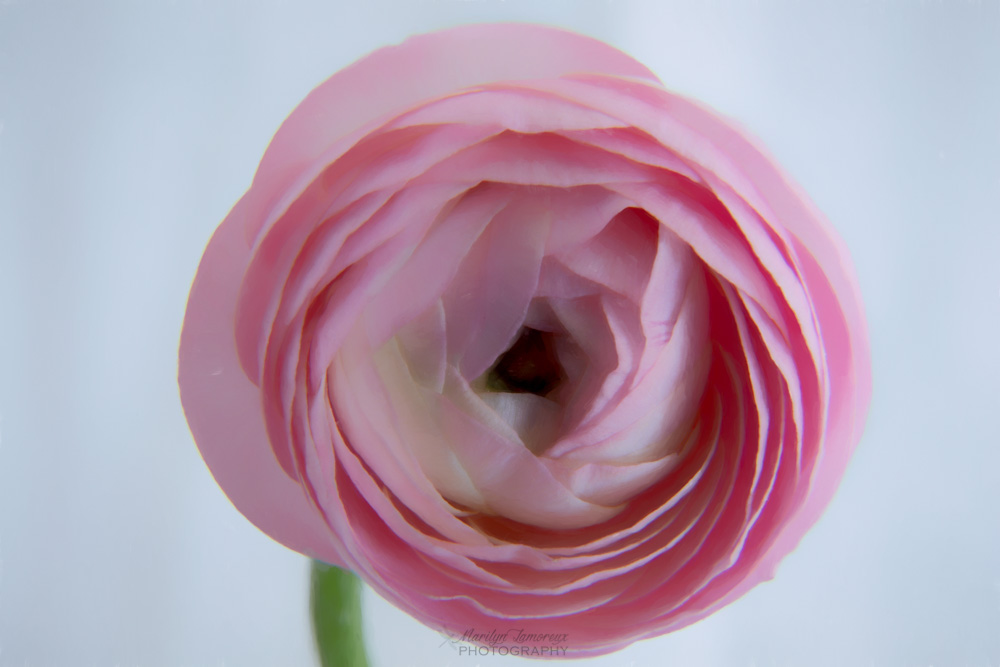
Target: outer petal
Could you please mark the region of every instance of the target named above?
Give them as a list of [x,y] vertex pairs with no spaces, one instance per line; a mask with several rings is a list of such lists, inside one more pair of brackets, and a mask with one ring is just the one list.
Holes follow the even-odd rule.
[[[510,80],[551,79],[575,73],[595,73],[657,82],[655,75],[631,57],[594,39],[550,27],[515,23],[465,26],[413,37],[396,46],[382,48],[338,72],[312,91],[284,122],[267,149],[253,182],[252,199],[261,215],[274,209],[300,179],[312,179],[316,161],[331,145],[359,136],[382,122],[428,100],[453,93],[459,89]],[[249,231],[253,234],[265,220],[257,218]]]
[[246,204],[244,199],[237,204],[209,242],[190,293],[180,343],[178,378],[182,404],[191,430],[206,463],[233,504],[255,525],[274,539],[295,550],[333,564],[341,563],[337,545],[325,522],[299,486],[281,468],[270,445],[264,423],[259,389],[245,375],[236,354],[234,327],[237,293],[250,256],[250,250],[239,226]]

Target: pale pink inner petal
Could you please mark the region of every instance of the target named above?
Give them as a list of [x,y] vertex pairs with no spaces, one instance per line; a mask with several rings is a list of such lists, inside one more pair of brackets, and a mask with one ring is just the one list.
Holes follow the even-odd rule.
[[510,345],[519,331],[537,287],[545,243],[553,212],[529,197],[512,204],[498,214],[472,247],[454,279],[442,295],[446,315],[449,358],[465,378],[472,380],[485,372]]
[[504,188],[479,187],[462,194],[453,208],[445,208],[435,225],[400,269],[366,307],[366,319],[368,334],[373,347],[377,348],[394,335],[405,324],[416,317],[441,297],[447,287],[453,282],[462,262],[488,225],[511,201],[511,193]]
[[609,221],[601,232],[586,241],[554,254],[555,258],[573,274],[623,296],[638,304],[641,299],[642,291],[650,279],[650,272],[657,250],[657,239],[658,225],[655,220],[641,216],[633,209],[626,209]]

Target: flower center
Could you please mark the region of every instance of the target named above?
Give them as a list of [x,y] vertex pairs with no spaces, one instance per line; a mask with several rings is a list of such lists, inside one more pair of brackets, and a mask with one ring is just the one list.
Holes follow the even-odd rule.
[[554,340],[555,334],[525,327],[516,341],[507,351],[502,354],[488,374],[486,384],[489,391],[513,393],[529,393],[544,397],[556,389],[565,378],[565,373],[558,359]]

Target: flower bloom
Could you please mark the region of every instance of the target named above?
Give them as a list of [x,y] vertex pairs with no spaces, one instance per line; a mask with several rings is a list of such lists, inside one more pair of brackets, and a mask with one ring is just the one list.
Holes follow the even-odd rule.
[[391,602],[438,630],[473,639],[517,627],[503,642],[567,648],[547,654],[571,657],[604,653],[685,626],[723,606],[768,577],[828,504],[860,434],[870,394],[869,354],[861,302],[845,249],[826,221],[753,141],[714,113],[667,90],[644,66],[598,41],[557,30],[523,25],[482,25],[431,33],[373,53],[324,82],[289,116],[271,142],[250,188],[211,238],[191,290],[180,347],[180,389],[190,427],[209,468],[236,507],[272,538],[306,555],[351,569]]

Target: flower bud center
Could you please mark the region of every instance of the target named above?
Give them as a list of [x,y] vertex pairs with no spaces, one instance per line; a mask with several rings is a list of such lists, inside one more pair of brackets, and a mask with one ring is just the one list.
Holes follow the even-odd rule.
[[553,338],[555,334],[525,327],[518,338],[510,348],[500,356],[487,377],[487,388],[492,391],[515,393],[529,393],[544,397],[556,389],[565,378],[565,374],[558,359]]

